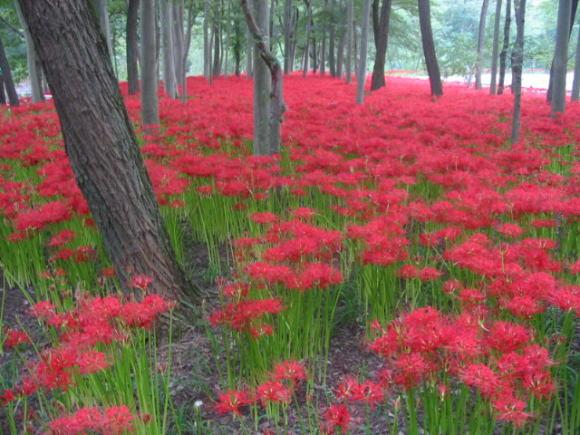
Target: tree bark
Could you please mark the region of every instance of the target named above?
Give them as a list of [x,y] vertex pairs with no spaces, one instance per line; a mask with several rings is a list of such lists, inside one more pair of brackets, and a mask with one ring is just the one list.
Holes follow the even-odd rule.
[[[84,2],[73,0],[20,0],[24,16],[28,24],[51,90],[60,120],[67,154],[79,186],[89,205],[93,218],[103,237],[105,247],[123,287],[127,290],[132,276],[136,274],[150,274],[154,279],[151,290],[177,299],[183,297],[191,291],[174,256],[131,124],[118,87],[104,38],[97,28],[97,23]],[[146,23],[151,21],[147,17],[148,2],[144,2]]]
[[499,34],[500,30],[501,14],[502,0],[496,0],[496,8],[494,20],[494,31],[493,38],[492,59],[491,70],[490,93],[491,95],[495,95],[497,92],[497,70],[498,64],[499,42]]
[[139,91],[139,78],[138,55],[139,51],[138,36],[138,28],[139,14],[140,0],[129,0],[127,12],[126,35],[127,66],[128,86],[128,91],[129,95],[136,95]]
[[380,0],[373,0],[373,31],[376,50],[375,60],[373,70],[371,85],[371,91],[377,90],[385,86],[385,70],[386,56],[388,45],[389,24],[392,0],[383,0],[379,15],[379,8]]
[[159,118],[158,97],[157,93],[158,87],[158,71],[157,40],[156,36],[157,30],[156,21],[155,0],[149,0],[143,2],[141,6],[141,59],[142,63],[141,67],[142,73],[141,106],[142,122],[144,127],[148,128],[159,125]]
[[335,53],[336,49],[335,45],[336,39],[336,26],[335,19],[336,21],[335,12],[335,0],[330,0],[329,9],[330,22],[329,29],[328,57],[329,69],[330,74],[333,78],[337,76],[336,67],[336,57]]
[[565,112],[566,98],[566,79],[568,55],[568,49],[569,31],[571,18],[572,6],[571,0],[559,0],[557,26],[556,41],[553,64],[553,70],[551,76],[552,91],[551,100],[551,113],[554,118],[557,114]]
[[336,69],[336,77],[342,78],[343,74],[344,64],[344,54],[345,46],[346,32],[344,29],[340,33],[339,37],[337,50]]
[[2,73],[4,85],[7,93],[10,106],[19,106],[19,99],[12,76],[12,72],[5,52],[4,46],[0,38],[0,70]]
[[511,141],[513,145],[518,142],[520,137],[521,123],[521,90],[524,44],[524,36],[525,14],[526,0],[514,0],[514,8],[517,31],[516,40],[512,52],[512,89],[514,96],[514,107],[512,123],[512,130]]
[[361,28],[361,36],[360,51],[358,80],[357,87],[357,96],[356,100],[357,104],[363,104],[364,100],[364,91],[366,78],[367,66],[368,37],[371,8],[371,0],[364,0],[363,6]]
[[177,98],[177,93],[174,55],[173,26],[173,17],[171,0],[161,0],[160,8],[161,10],[161,24],[163,53],[163,75],[165,91],[168,96],[173,99]]
[[481,89],[482,87],[481,75],[483,51],[485,40],[485,32],[487,13],[489,2],[489,0],[483,0],[479,24],[478,37],[477,50],[477,54],[475,68],[475,89]]
[[497,94],[499,95],[503,94],[505,83],[505,75],[507,64],[507,55],[509,48],[510,38],[511,16],[511,0],[506,0],[506,7],[504,29],[504,33],[503,46],[500,55],[499,77],[498,82]]
[[25,22],[18,2],[16,0],[16,10],[21,24],[24,31],[24,35],[26,44],[27,63],[33,103],[44,101],[44,93],[42,89],[41,76],[38,66],[37,54],[28,28]]
[[210,0],[204,0],[204,11],[203,34],[204,58],[203,57],[204,65],[204,77],[209,80],[211,79],[211,45],[209,32],[210,18]]
[[431,90],[431,95],[438,97],[443,95],[443,91],[440,73],[433,38],[430,13],[430,0],[418,0],[418,8],[422,42],[425,62],[429,77]]
[[571,97],[572,101],[578,101],[580,96],[580,32],[578,32],[578,37],[576,49],[575,60],[575,65]]
[[113,60],[113,51],[111,29],[108,10],[108,0],[93,0],[94,5],[97,15],[99,22],[99,27],[105,38],[109,55]]
[[0,106],[3,106],[7,104],[6,95],[4,90],[5,88],[4,83],[4,79],[0,69]]
[[214,22],[213,33],[214,38],[213,47],[213,57],[212,76],[215,77],[221,75],[221,36],[220,38],[221,31],[221,27],[217,20]]
[[346,61],[345,63],[346,83],[351,83],[352,79],[353,48],[354,38],[353,32],[354,10],[354,0],[347,0],[346,27],[346,33],[347,31],[346,40]]
[[307,24],[304,54],[303,59],[303,76],[306,77],[309,69],[309,63],[311,44],[311,33],[312,17],[311,0],[304,0],[307,10]]
[[290,69],[291,39],[291,31],[292,27],[291,23],[292,11],[292,0],[285,0],[284,5],[283,25],[284,31],[284,73],[289,74],[291,70]]

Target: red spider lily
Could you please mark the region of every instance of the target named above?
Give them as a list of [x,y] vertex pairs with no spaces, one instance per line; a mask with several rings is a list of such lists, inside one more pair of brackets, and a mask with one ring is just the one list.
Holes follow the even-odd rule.
[[269,403],[279,403],[286,404],[290,403],[291,399],[292,391],[282,383],[278,381],[268,381],[256,387],[256,396],[259,401],[265,406]]
[[134,424],[136,417],[132,414],[127,406],[122,405],[107,408],[103,410],[95,407],[89,408],[81,408],[76,413],[53,420],[49,425],[52,434],[57,435],[62,435],[76,433],[94,432],[104,434],[121,434],[134,429]]
[[8,328],[5,332],[5,339],[3,345],[5,349],[11,349],[16,347],[20,345],[30,343],[30,338],[24,331]]
[[236,415],[241,415],[241,408],[251,404],[252,402],[250,396],[246,391],[242,390],[229,390],[225,392],[218,395],[218,402],[215,406],[216,411],[221,414],[225,414],[232,413]]
[[306,371],[304,365],[297,361],[291,360],[287,360],[289,361],[284,361],[275,365],[272,374],[273,379],[277,381],[282,381],[286,380],[291,382],[293,386],[294,385],[299,382],[307,379]]
[[340,428],[343,434],[347,432],[351,421],[351,417],[350,413],[348,409],[345,405],[341,404],[335,404],[327,408],[323,414],[324,421],[321,426],[321,430],[323,433],[332,434],[335,432],[336,428]]
[[130,287],[135,289],[139,289],[145,291],[152,284],[153,280],[154,279],[150,276],[142,274],[138,274],[140,275],[136,275],[132,276],[130,283]]

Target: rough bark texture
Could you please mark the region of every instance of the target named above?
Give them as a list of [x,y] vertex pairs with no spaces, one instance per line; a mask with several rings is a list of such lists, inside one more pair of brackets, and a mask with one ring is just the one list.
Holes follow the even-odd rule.
[[4,85],[6,89],[8,95],[8,99],[10,106],[19,106],[19,99],[15,87],[13,80],[12,75],[11,69],[7,59],[3,43],[0,38],[0,72],[2,73]]
[[524,39],[525,12],[526,0],[514,0],[514,8],[517,31],[516,40],[512,52],[512,89],[514,96],[514,107],[512,123],[512,131],[511,140],[512,144],[517,143],[520,137],[521,121],[521,93],[522,73],[523,61]]
[[163,46],[163,75],[165,91],[170,98],[177,98],[177,93],[175,67],[174,55],[173,26],[173,17],[171,0],[161,0],[161,6],[160,4],[161,14],[162,44]]
[[552,90],[551,101],[551,110],[552,116],[565,112],[566,98],[566,78],[568,54],[568,49],[569,31],[571,18],[572,4],[571,0],[559,0],[557,24],[556,42],[554,55],[553,66],[551,77]]
[[477,53],[475,68],[475,85],[476,89],[481,89],[482,87],[481,75],[483,51],[485,39],[485,32],[487,13],[489,2],[489,0],[483,0],[479,24],[478,36]]
[[373,30],[376,52],[371,83],[371,92],[385,86],[385,70],[386,56],[388,45],[388,41],[389,25],[392,0],[383,0],[381,8],[380,5],[380,0],[373,0]]
[[492,51],[491,77],[490,88],[490,94],[494,96],[497,92],[497,75],[498,63],[499,41],[500,24],[501,20],[501,14],[502,0],[496,0],[496,6],[494,22],[493,46]]
[[500,54],[499,76],[498,83],[497,94],[499,95],[503,94],[505,83],[505,75],[507,64],[507,55],[509,48],[510,39],[511,17],[511,0],[506,0],[506,7],[504,27],[504,33],[502,50]]
[[42,89],[41,76],[38,65],[38,61],[36,51],[27,25],[26,24],[18,2],[16,2],[16,10],[23,29],[26,43],[27,63],[33,103],[44,101],[44,94]]
[[158,68],[156,28],[155,0],[144,1],[141,7],[141,63],[142,75],[141,106],[142,122],[144,126],[157,126],[159,123],[159,118],[158,97],[157,93],[158,87]]
[[434,43],[431,25],[430,10],[430,0],[418,0],[418,8],[421,33],[422,43],[426,66],[428,73],[430,82],[431,92],[432,96],[439,96],[443,95],[443,91],[440,73]]
[[180,267],[175,260],[147,172],[114,75],[105,40],[97,29],[97,24],[85,3],[74,0],[20,0],[24,16],[29,26],[52,93],[60,120],[67,154],[80,188],[88,202],[93,217],[103,237],[105,248],[125,289],[133,274],[148,274],[154,276],[152,291],[180,298],[190,291]]
[[574,79],[573,77],[572,93],[571,97],[572,101],[578,101],[580,96],[580,32],[578,32],[578,37],[576,49],[575,60]]
[[368,38],[371,7],[371,0],[364,0],[362,13],[361,36],[359,66],[357,89],[357,95],[356,100],[357,104],[362,104],[364,101],[364,90],[366,78],[367,64]]
[[128,88],[128,93],[132,95],[139,93],[139,79],[138,56],[139,51],[138,40],[138,30],[139,12],[140,0],[129,0],[127,12],[126,35],[127,66]]
[[346,80],[347,83],[351,83],[352,79],[353,46],[354,40],[353,30],[354,8],[353,0],[347,0],[346,27],[346,60],[345,64]]

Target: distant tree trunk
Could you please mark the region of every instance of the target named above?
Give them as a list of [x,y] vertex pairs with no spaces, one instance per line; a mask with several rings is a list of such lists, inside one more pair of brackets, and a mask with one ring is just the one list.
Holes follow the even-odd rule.
[[204,0],[204,11],[203,34],[204,56],[203,60],[204,62],[204,77],[209,80],[211,77],[211,42],[209,33],[210,15],[210,0]]
[[339,37],[337,50],[336,69],[336,77],[341,78],[343,77],[344,57],[345,46],[346,32],[344,28],[340,33]]
[[[578,5],[578,0],[571,0],[572,5],[571,18],[569,21],[569,26],[568,41],[572,33],[577,9]],[[551,102],[552,98],[553,88],[552,90],[553,86],[554,58],[551,63],[549,84],[546,96],[548,102]],[[556,30],[558,34],[558,27]]]
[[[320,57],[320,71],[323,76],[326,72],[326,41],[327,37],[326,26],[323,27],[321,42]],[[325,9],[328,9],[327,0],[325,0]]]
[[127,68],[128,84],[128,93],[131,95],[137,94],[139,90],[138,51],[139,53],[138,38],[138,30],[139,12],[140,0],[129,0],[127,12],[126,35]]
[[156,4],[156,0],[149,0],[143,2],[141,6],[141,71],[142,75],[141,90],[141,110],[143,127],[159,126],[159,118],[158,97],[157,93],[158,87],[158,70],[157,43]]
[[[246,73],[249,78],[253,76],[254,70],[253,72],[254,64],[253,56],[254,48],[254,44],[252,35],[250,33],[249,29],[247,29],[246,36]],[[253,0],[248,0],[248,7],[253,11]]]
[[289,74],[291,70],[290,67],[290,58],[292,46],[291,36],[292,22],[291,24],[292,14],[292,0],[285,0],[284,5],[283,23],[284,33],[284,73]]
[[312,17],[311,0],[304,0],[307,10],[307,20],[306,39],[304,53],[303,72],[303,76],[306,77],[309,69],[309,61],[311,45]]
[[5,88],[4,83],[4,79],[0,69],[0,106],[3,106],[7,104],[6,95],[4,90]]
[[511,0],[506,0],[506,8],[505,17],[504,32],[503,45],[502,50],[500,54],[500,63],[499,72],[498,87],[497,91],[498,95],[503,94],[505,83],[505,75],[507,64],[507,55],[509,48],[510,38],[511,16]]
[[356,100],[357,104],[362,104],[364,101],[364,91],[366,78],[367,66],[368,37],[371,8],[371,0],[364,0],[362,14],[360,51],[358,80],[357,87],[357,96]]
[[161,2],[160,7],[163,54],[163,76],[165,91],[168,96],[173,99],[177,97],[176,79],[174,57],[173,28],[173,17],[171,0],[160,0]]
[[499,42],[499,34],[500,30],[501,14],[502,0],[496,0],[496,8],[494,22],[493,46],[492,51],[491,77],[490,86],[490,94],[494,96],[497,92],[497,70],[498,64]]
[[111,29],[108,10],[108,0],[93,0],[95,9],[98,17],[99,23],[100,28],[105,38],[109,55],[114,60],[114,55],[113,51]]
[[383,0],[382,5],[379,12],[380,0],[373,0],[373,28],[374,40],[376,52],[371,84],[371,91],[377,90],[385,86],[385,70],[386,56],[388,45],[388,39],[390,15],[392,0]]
[[221,75],[221,40],[220,36],[221,32],[221,27],[217,21],[214,22],[213,33],[214,37],[213,50],[213,60],[212,75],[213,77]]
[[336,40],[335,5],[335,0],[330,0],[329,9],[330,22],[329,29],[328,59],[330,76],[337,77],[336,68],[336,58],[335,53],[336,49],[335,44]]
[[430,0],[418,0],[418,8],[422,42],[425,62],[429,77],[431,90],[431,94],[438,97],[443,95],[443,91],[440,73],[432,33],[430,11]]
[[184,21],[185,9],[184,0],[176,0],[172,2],[170,10],[171,14],[173,35],[173,61],[177,88],[176,91],[180,96],[183,94],[183,90],[185,86],[185,66],[183,61],[185,45],[184,36]]
[[566,79],[568,55],[568,49],[569,31],[571,18],[572,4],[571,0],[559,0],[555,51],[553,63],[553,70],[551,76],[552,87],[551,112],[554,118],[557,114],[565,112],[566,98]]
[[475,89],[482,89],[481,73],[482,65],[483,50],[485,41],[485,32],[487,12],[489,3],[489,0],[483,0],[479,24],[478,38],[477,49],[477,54],[475,68]]
[[520,137],[521,121],[521,93],[522,75],[524,44],[524,34],[525,14],[526,0],[514,0],[514,8],[517,31],[516,40],[512,52],[512,89],[514,96],[514,107],[512,125],[512,131],[511,140],[512,144],[517,143]]
[[6,89],[10,106],[19,106],[19,98],[15,86],[12,75],[11,69],[7,59],[5,51],[4,46],[0,38],[0,70],[2,73],[4,85]]
[[37,55],[28,27],[25,22],[18,2],[16,0],[16,10],[23,29],[26,43],[27,63],[33,103],[44,101],[44,94],[41,81],[41,73],[39,70]]
[[580,96],[580,30],[578,33],[578,39],[576,48],[575,61],[575,65],[573,82],[572,91],[572,95],[571,97],[572,101],[578,101]]
[[346,83],[351,83],[352,79],[353,48],[354,38],[353,32],[354,10],[354,0],[347,0],[346,27],[346,60],[345,64],[346,74]]
[[[84,2],[76,0],[20,0],[23,13],[28,24],[54,98],[62,129],[67,156],[75,173],[78,185],[88,203],[93,218],[103,237],[105,249],[114,266],[121,283],[126,290],[133,275],[146,273],[154,278],[151,290],[178,299],[184,297],[190,290],[183,273],[175,259],[142,157],[114,75],[105,40],[97,29],[97,23]],[[143,4],[146,18],[149,0]]]
[[190,0],[188,8],[188,15],[186,32],[185,36],[183,56],[182,58],[183,70],[185,86],[182,93],[182,99],[186,100],[187,96],[187,81],[186,83],[188,68],[188,60],[189,52],[191,44],[193,27],[196,19],[196,8],[195,10],[196,3],[192,0]]

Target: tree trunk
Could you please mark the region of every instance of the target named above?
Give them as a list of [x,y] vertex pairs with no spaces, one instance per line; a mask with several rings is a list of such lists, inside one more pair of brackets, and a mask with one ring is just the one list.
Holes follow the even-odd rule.
[[184,102],[187,98],[187,83],[188,61],[189,52],[191,44],[192,36],[192,32],[193,26],[195,22],[196,17],[195,4],[193,0],[190,0],[188,10],[187,28],[186,31],[184,45],[184,49],[182,57],[183,71],[183,76],[184,86],[183,91],[181,95]]
[[371,0],[364,0],[362,14],[360,51],[358,80],[357,87],[357,95],[356,100],[357,104],[362,104],[364,101],[364,91],[366,78],[367,66],[368,37],[371,8]]
[[4,85],[6,89],[10,106],[19,106],[19,99],[12,76],[11,69],[7,59],[5,51],[4,46],[0,38],[0,70],[2,73]]
[[[114,75],[105,40],[97,29],[97,23],[84,2],[73,0],[19,0],[51,89],[61,124],[67,156],[75,173],[77,182],[89,205],[93,218],[103,237],[104,245],[124,288],[128,289],[131,277],[138,273],[153,276],[152,291],[180,299],[191,290],[174,256],[136,139]],[[150,24],[148,2],[143,3],[145,22]]]
[[168,96],[173,99],[177,97],[176,80],[174,65],[173,22],[173,18],[171,0],[161,0],[160,7],[163,54],[163,75],[165,91]]
[[6,97],[5,91],[4,90],[5,88],[4,83],[4,79],[0,69],[0,106],[5,106],[7,102]]
[[578,101],[580,96],[580,32],[578,32],[578,39],[576,49],[575,60],[574,79],[573,77],[572,93],[571,97],[572,101]]
[[309,69],[310,45],[311,34],[312,12],[310,0],[304,0],[307,8],[307,20],[306,39],[304,52],[303,65],[303,76],[306,77]]
[[332,77],[337,77],[336,68],[336,58],[335,53],[336,49],[335,44],[336,40],[335,5],[335,0],[330,0],[329,13],[330,18],[329,33],[328,54],[329,72]]
[[145,128],[148,128],[159,125],[159,118],[158,97],[157,93],[158,87],[158,72],[157,41],[156,34],[157,29],[156,20],[155,1],[151,0],[142,2],[141,9],[141,71],[142,75],[141,104],[142,123]]
[[211,45],[209,32],[210,16],[210,0],[204,0],[204,11],[203,34],[204,56],[203,60],[204,62],[204,77],[209,80],[211,77]]
[[524,39],[525,10],[526,4],[526,0],[514,0],[514,8],[517,31],[516,40],[512,52],[512,89],[514,96],[514,107],[512,125],[511,143],[514,144],[518,142],[520,137],[521,121],[521,93],[522,73],[523,61]]
[[507,64],[507,55],[509,48],[510,38],[511,16],[511,0],[506,0],[506,8],[504,28],[504,34],[503,45],[502,50],[500,54],[500,63],[499,72],[498,87],[497,91],[498,95],[503,94],[505,83],[505,75]]
[[431,95],[439,97],[443,95],[443,91],[440,73],[433,38],[430,13],[430,0],[418,0],[418,8],[422,42],[425,62],[429,77],[431,90]]
[[481,75],[483,51],[485,40],[485,32],[487,12],[489,3],[489,0],[483,0],[479,24],[478,38],[477,49],[477,54],[475,68],[475,89],[481,89],[482,87]]
[[105,38],[109,55],[113,60],[113,51],[111,29],[108,10],[108,0],[93,0],[94,6],[99,22],[99,27]]
[[220,36],[221,31],[220,26],[217,22],[214,22],[213,33],[214,38],[213,41],[213,59],[212,76],[215,77],[221,74],[221,54],[220,47],[221,49]]
[[347,31],[346,40],[346,60],[345,64],[346,74],[346,83],[351,83],[352,79],[353,48],[354,38],[353,32],[354,10],[354,0],[347,0],[346,27],[346,33]]
[[340,32],[337,51],[336,68],[336,77],[342,78],[343,74],[344,59],[345,41],[347,32],[344,30]]
[[27,63],[33,103],[44,101],[44,93],[42,89],[41,76],[38,66],[36,52],[28,27],[25,22],[18,2],[16,0],[16,10],[23,29],[26,43]]
[[184,52],[185,48],[184,33],[184,21],[185,9],[184,0],[177,0],[172,3],[171,13],[172,11],[173,29],[173,40],[174,44],[173,59],[176,80],[177,92],[184,101],[183,96],[185,88],[185,73]]
[[139,79],[138,56],[139,51],[138,40],[138,25],[140,0],[129,0],[128,4],[126,30],[127,71],[128,81],[128,93],[132,95],[139,93]]
[[283,25],[284,31],[284,73],[289,74],[291,70],[290,69],[291,39],[291,33],[292,25],[291,27],[292,7],[292,0],[285,0],[284,5]]
[[376,50],[375,60],[373,70],[371,85],[371,92],[385,86],[385,70],[386,56],[388,45],[388,39],[390,15],[392,0],[383,0],[379,15],[379,0],[373,0],[373,31]]
[[501,14],[502,0],[496,0],[496,8],[494,22],[493,46],[492,51],[491,77],[490,86],[490,94],[494,96],[497,92],[497,70],[498,64],[499,42],[499,35],[501,18]]
[[553,64],[553,70],[551,76],[552,87],[551,104],[551,113],[554,118],[557,114],[565,112],[566,98],[566,79],[568,55],[568,45],[572,6],[571,0],[559,0],[557,26],[556,41]]

